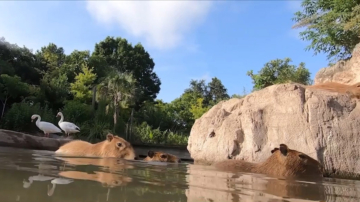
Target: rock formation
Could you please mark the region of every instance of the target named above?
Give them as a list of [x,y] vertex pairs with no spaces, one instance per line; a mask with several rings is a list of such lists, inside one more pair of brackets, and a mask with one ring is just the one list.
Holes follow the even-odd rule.
[[352,57],[349,59],[345,60],[341,60],[334,65],[333,66],[320,69],[318,73],[316,75],[314,80],[314,84],[317,84],[327,82],[335,82],[347,84],[351,85],[356,83],[360,81],[360,44],[358,44],[354,49],[352,53]]
[[247,161],[258,162],[264,161],[271,153],[272,149],[282,143],[286,144],[291,148],[305,153],[321,162],[329,175],[348,175],[360,174],[360,166],[358,159],[360,155],[360,107],[358,99],[352,99],[348,94],[328,91],[323,89],[309,88],[299,84],[277,84],[252,93],[241,99],[235,98],[221,102],[214,106],[200,118],[195,121],[190,134],[187,148],[195,162],[211,163],[231,157],[235,159],[242,159]]

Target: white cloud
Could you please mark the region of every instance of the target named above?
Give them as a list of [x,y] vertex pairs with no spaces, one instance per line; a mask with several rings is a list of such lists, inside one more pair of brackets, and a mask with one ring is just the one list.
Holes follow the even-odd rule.
[[209,1],[87,1],[87,9],[94,18],[100,23],[107,25],[117,24],[128,33],[136,37],[144,37],[147,44],[159,49],[170,49],[181,45],[186,34],[204,21],[212,6],[213,2]]

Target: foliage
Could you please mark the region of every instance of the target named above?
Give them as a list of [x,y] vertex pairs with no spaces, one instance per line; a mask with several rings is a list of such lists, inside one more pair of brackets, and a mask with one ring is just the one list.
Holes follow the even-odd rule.
[[108,37],[95,45],[95,52],[76,50],[67,55],[62,47],[50,43],[34,53],[25,47],[19,47],[0,38],[0,98],[4,105],[0,107],[5,113],[0,124],[1,128],[32,133],[40,130],[30,120],[31,115],[39,113],[42,121],[52,122],[57,126],[59,119],[55,116],[58,111],[62,111],[66,120],[74,123],[81,128],[80,132],[75,134],[75,138],[83,139],[92,142],[102,141],[108,132],[112,132],[129,140],[146,143],[160,144],[185,145],[195,119],[199,117],[219,101],[229,98],[227,90],[216,76],[208,84],[203,80],[191,80],[189,88],[180,96],[168,104],[155,98],[160,89],[160,80],[153,71],[155,65],[151,57],[141,44],[133,46],[125,39]]
[[0,124],[1,128],[5,128],[11,130],[18,131],[33,132],[38,131],[34,122],[31,122],[31,119],[30,119],[33,114],[37,114],[41,116],[41,120],[46,120],[47,122],[51,122],[55,124],[55,116],[51,110],[47,106],[41,107],[39,103],[35,104],[34,104],[30,102],[23,102],[25,101],[18,103],[14,103],[11,108],[5,115]]
[[10,76],[6,74],[2,74],[1,76],[0,74],[0,99],[2,103],[2,108],[1,117],[3,117],[4,111],[5,110],[8,99],[15,99],[19,97],[26,96],[27,96],[29,92],[29,88],[27,84],[22,82],[21,81],[20,77],[16,76]]
[[136,88],[138,88],[143,92],[140,96],[136,102],[136,109],[139,109],[142,105],[144,101],[153,101],[156,97],[160,90],[161,83],[159,78],[153,71],[155,64],[147,51],[145,51],[144,47],[140,44],[133,46],[125,39],[119,37],[115,38],[111,37],[107,37],[106,39],[95,45],[95,49],[92,56],[99,56],[105,58],[107,65],[113,67],[121,73],[131,73],[137,81]]
[[87,102],[91,100],[92,96],[92,85],[96,78],[96,74],[94,73],[93,72],[93,68],[88,67],[84,64],[82,64],[82,72],[76,75],[75,78],[75,82],[70,84],[70,87],[71,91],[74,95],[75,99],[83,102]]
[[303,40],[311,41],[311,43],[306,49],[308,50],[313,49],[316,55],[321,52],[327,53],[328,59],[344,59],[351,55],[351,53],[356,44],[360,42],[359,34],[360,5],[360,1],[356,0],[346,0],[342,1],[334,0],[303,0],[302,5],[303,10],[295,13],[295,17],[293,19],[297,23],[293,28],[307,27],[304,31],[300,32],[300,35]]
[[195,105],[191,105],[190,112],[192,113],[193,117],[193,119],[197,119],[201,117],[203,114],[209,110],[209,107],[204,107],[203,105],[203,101],[204,99],[203,98],[199,98],[198,97],[197,102]]
[[187,144],[188,136],[186,136],[174,133],[169,130],[161,131],[159,128],[153,129],[145,122],[142,123],[142,124],[136,127],[135,128],[134,139],[135,141],[151,143],[156,144],[180,145],[185,145]]
[[247,75],[251,77],[253,81],[254,85],[254,90],[262,89],[275,84],[290,82],[295,82],[307,85],[311,83],[310,76],[310,72],[305,67],[305,63],[300,63],[298,67],[294,65],[290,65],[291,59],[286,57],[284,60],[279,59],[273,60],[265,64],[263,68],[257,74],[253,74],[253,71],[251,70],[247,72]]

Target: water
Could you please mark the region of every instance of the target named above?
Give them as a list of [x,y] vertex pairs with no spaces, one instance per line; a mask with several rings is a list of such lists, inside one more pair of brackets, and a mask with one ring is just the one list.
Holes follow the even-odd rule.
[[45,151],[26,150],[0,147],[0,201],[11,202],[15,201],[28,202],[58,202],[62,201],[71,202],[142,202],[215,202],[264,201],[359,201],[360,182],[352,180],[326,179],[320,183],[280,180],[259,175],[223,172],[217,171],[211,167],[184,163],[180,164],[150,163],[139,161],[128,161],[109,158],[63,158],[55,157],[53,152]]

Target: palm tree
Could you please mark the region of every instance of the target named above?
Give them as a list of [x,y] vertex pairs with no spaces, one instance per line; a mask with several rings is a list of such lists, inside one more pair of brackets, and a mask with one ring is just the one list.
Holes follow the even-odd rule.
[[114,76],[109,77],[100,84],[99,89],[99,95],[103,97],[105,97],[110,100],[110,104],[114,107],[114,113],[113,117],[114,123],[114,129],[115,129],[119,112],[119,106],[126,107],[127,107],[132,103],[136,96],[136,80],[131,73],[121,73],[117,72]]

